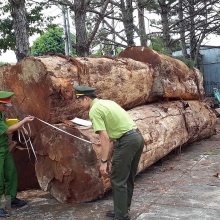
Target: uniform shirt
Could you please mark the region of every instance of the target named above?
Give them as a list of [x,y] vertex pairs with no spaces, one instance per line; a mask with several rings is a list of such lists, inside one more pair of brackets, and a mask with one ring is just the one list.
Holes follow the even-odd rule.
[[109,100],[103,100],[95,98],[92,102],[91,104],[91,108],[89,112],[89,116],[91,121],[92,122],[95,133],[97,133],[102,130],[106,130],[110,139],[113,140],[120,138],[123,134],[130,130],[138,128],[134,122],[126,111],[113,101]]
[[0,112],[0,147],[4,147],[8,145],[8,135],[5,134],[5,132],[8,128],[8,127],[5,122],[6,118],[4,113]]

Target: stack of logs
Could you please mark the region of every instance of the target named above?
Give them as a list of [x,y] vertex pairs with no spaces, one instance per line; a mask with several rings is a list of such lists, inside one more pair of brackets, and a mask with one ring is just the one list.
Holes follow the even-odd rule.
[[[156,52],[146,47],[131,47],[122,52],[119,57],[113,58],[106,57],[98,58],[89,57],[85,58],[78,57],[54,56],[31,57],[24,59],[15,65],[5,65],[0,68],[0,85],[2,90],[14,91],[13,108],[8,108],[7,116],[21,119],[29,114],[36,117],[31,126],[31,136],[37,156],[35,164],[35,174],[32,170],[32,176],[37,179],[41,189],[49,191],[58,201],[65,203],[90,201],[102,197],[110,188],[109,177],[104,178],[99,174],[100,156],[100,146],[84,142],[60,131],[42,122],[38,118],[78,137],[97,143],[99,139],[91,127],[85,127],[74,124],[68,121],[76,117],[88,119],[88,113],[83,110],[75,98],[72,85],[86,85],[97,88],[97,97],[104,99],[111,99],[125,108],[137,124],[145,139],[145,145],[138,168],[138,173],[142,171],[163,157],[176,148],[187,144],[193,141],[208,137],[214,134],[215,130],[216,117],[213,111],[202,100],[204,95],[203,80],[203,74],[197,69],[190,69],[181,61]],[[12,141],[16,147],[24,147],[14,136]],[[23,176],[23,172],[18,175]],[[29,188],[28,183],[25,187]],[[18,167],[22,165],[17,163]]]

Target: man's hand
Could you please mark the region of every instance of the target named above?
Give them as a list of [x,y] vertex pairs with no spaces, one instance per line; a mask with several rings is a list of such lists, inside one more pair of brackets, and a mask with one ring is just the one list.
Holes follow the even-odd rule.
[[100,173],[104,176],[108,175],[107,168],[107,163],[102,163],[100,166]]
[[34,116],[29,115],[22,120],[24,123],[29,122],[34,120]]
[[7,135],[11,134],[15,131],[19,129],[19,128],[23,126],[23,124],[24,124],[26,123],[34,120],[34,116],[32,116],[28,115],[28,116],[24,118],[24,119],[13,125],[8,128],[5,132],[6,135],[7,133]]

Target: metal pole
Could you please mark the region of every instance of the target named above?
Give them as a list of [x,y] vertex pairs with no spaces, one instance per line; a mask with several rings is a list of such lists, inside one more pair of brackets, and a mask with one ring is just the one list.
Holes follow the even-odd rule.
[[71,34],[70,30],[69,15],[69,11],[70,10],[66,9],[66,19],[67,23],[66,21],[67,25],[67,33],[68,43],[69,55],[72,55],[72,47]]
[[65,48],[65,55],[69,55],[69,51],[68,36],[67,26],[66,13],[66,6],[63,6],[62,9],[63,16],[64,30],[64,34]]

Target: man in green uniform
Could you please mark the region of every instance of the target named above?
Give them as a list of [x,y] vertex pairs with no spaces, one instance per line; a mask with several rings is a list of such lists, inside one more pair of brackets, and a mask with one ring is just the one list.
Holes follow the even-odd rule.
[[[17,177],[17,173],[12,155],[9,150],[8,145],[8,135],[19,129],[22,125],[35,119],[34,118],[33,116],[28,116],[23,119],[24,120],[17,122],[19,123],[14,124],[9,127],[6,123],[6,117],[4,113],[5,109],[6,111],[7,106],[12,106],[11,101],[11,97],[15,94],[12,92],[0,91],[0,199],[2,199],[2,195],[5,195],[6,201],[7,203],[10,202],[11,207],[19,207],[23,206],[27,204],[27,200],[21,200],[16,197],[17,193],[17,184],[18,182]],[[2,202],[1,201],[0,212],[0,217],[8,217],[9,215],[4,209],[2,206]]]
[[99,134],[101,145],[101,154],[102,158],[101,160],[100,171],[102,175],[107,175],[107,161],[109,154],[110,146],[110,142],[114,140],[114,147],[112,168],[111,177],[111,185],[113,194],[114,210],[107,211],[106,215],[115,219],[113,220],[130,220],[128,213],[130,209],[134,186],[134,180],[137,170],[138,165],[144,146],[144,140],[136,125],[127,112],[116,103],[110,100],[103,100],[96,98],[95,92],[95,88],[84,86],[73,86],[76,92],[76,97],[79,101],[82,107],[89,111],[89,116],[95,132]]

